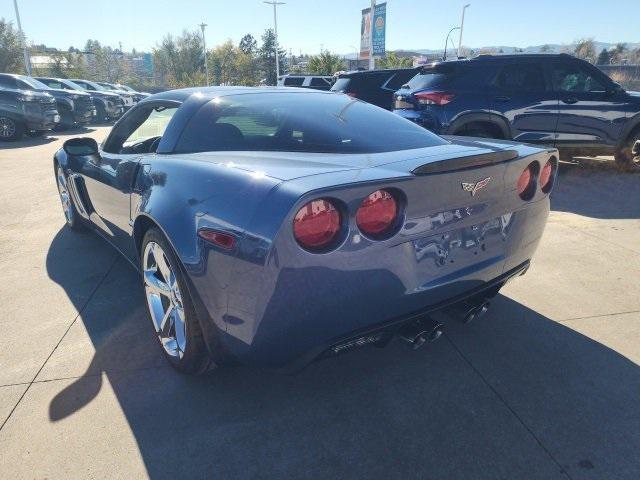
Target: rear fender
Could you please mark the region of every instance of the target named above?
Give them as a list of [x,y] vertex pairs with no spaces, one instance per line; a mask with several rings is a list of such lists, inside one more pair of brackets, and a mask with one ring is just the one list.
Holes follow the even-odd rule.
[[[192,288],[194,302],[201,305],[206,314],[220,330],[225,330],[228,288],[246,230],[256,210],[268,193],[279,182],[268,177],[258,178],[245,171],[204,162],[183,160],[173,155],[158,155],[147,164],[143,164],[139,170],[131,202],[134,234],[137,240],[137,251],[140,256],[141,240],[144,232],[140,225],[155,224],[164,234],[177,256]],[[198,230],[204,228],[232,234],[236,239],[236,246],[228,250],[206,242],[198,236]]]
[[453,120],[447,130],[447,134],[452,134],[470,123],[481,123],[490,124],[498,128],[502,133],[504,139],[508,139],[512,138],[508,121],[502,116],[486,112],[477,112],[473,113],[468,113],[462,114]]

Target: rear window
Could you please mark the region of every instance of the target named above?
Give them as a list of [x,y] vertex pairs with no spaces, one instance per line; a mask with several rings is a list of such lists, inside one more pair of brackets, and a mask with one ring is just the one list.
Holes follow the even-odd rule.
[[374,153],[427,147],[445,144],[444,140],[423,128],[399,116],[369,104],[341,95],[310,93],[269,93],[232,95],[208,102],[189,121],[175,149],[176,153],[215,151],[275,151],[329,153]]
[[442,72],[435,69],[428,69],[422,71],[412,78],[407,83],[408,87],[412,90],[431,88],[436,88],[445,84],[447,80],[452,78],[454,74],[453,71],[446,72]]
[[284,85],[287,86],[302,86],[304,82],[304,77],[286,77],[284,80]]

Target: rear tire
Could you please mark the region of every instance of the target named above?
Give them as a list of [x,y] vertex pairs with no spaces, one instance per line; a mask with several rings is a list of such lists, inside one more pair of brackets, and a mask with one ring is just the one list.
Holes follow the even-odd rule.
[[56,181],[64,215],[67,227],[75,231],[82,231],[86,229],[86,227],[77,211],[72,197],[68,188],[68,182],[63,170],[60,165],[56,165],[55,171],[56,175]]
[[21,122],[5,116],[0,116],[0,141],[15,141],[19,140],[23,136],[25,129],[25,125]]
[[499,139],[503,139],[503,135],[498,131],[498,128],[493,126],[494,125],[479,123],[471,123],[464,126],[460,129],[455,132],[454,135],[459,135],[464,136],[486,138]]
[[54,130],[59,131],[65,131],[71,129],[74,125],[74,120],[72,114],[68,111],[64,110],[60,112],[60,123],[55,126]]
[[640,154],[636,155],[633,154],[632,150],[635,143],[640,140],[640,129],[631,133],[625,142],[622,148],[615,153],[614,157],[617,164],[624,169],[636,169],[640,167]]
[[203,335],[189,291],[178,260],[171,246],[159,229],[152,227],[147,230],[142,241],[141,268],[147,308],[156,337],[168,362],[181,373],[192,374],[201,374],[215,366],[204,341]]

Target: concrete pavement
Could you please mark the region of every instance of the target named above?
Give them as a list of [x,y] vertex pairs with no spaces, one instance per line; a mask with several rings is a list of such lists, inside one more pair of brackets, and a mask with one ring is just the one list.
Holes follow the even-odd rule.
[[[4,314],[0,318],[0,464],[1,478],[314,478],[523,479],[640,479],[640,250],[640,175],[620,174],[605,166],[564,165],[544,239],[529,273],[510,284],[496,300],[486,318],[467,326],[446,320],[446,338],[413,353],[397,342],[384,349],[367,349],[313,365],[293,377],[245,368],[228,369],[197,378],[181,376],[166,365],[151,333],[138,276],[131,267],[94,233],[76,234],[65,229],[52,171],[52,154],[68,136],[56,135],[57,139],[27,139],[19,145],[0,144],[0,272],[0,300]],[[108,130],[103,127],[87,133],[100,140]]]

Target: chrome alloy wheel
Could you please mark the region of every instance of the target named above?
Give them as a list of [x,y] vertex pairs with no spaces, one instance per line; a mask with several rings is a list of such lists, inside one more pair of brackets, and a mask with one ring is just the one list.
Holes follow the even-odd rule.
[[181,292],[174,272],[163,249],[158,243],[151,241],[146,244],[143,256],[143,272],[145,291],[150,312],[155,330],[161,343],[168,355],[182,359],[186,346],[185,315]]
[[16,126],[14,121],[6,117],[0,117],[0,137],[5,138],[11,138],[15,135],[16,131]]
[[69,193],[67,186],[66,179],[62,169],[59,165],[57,168],[57,183],[61,202],[66,221],[70,225],[72,225],[74,220],[74,214]]

